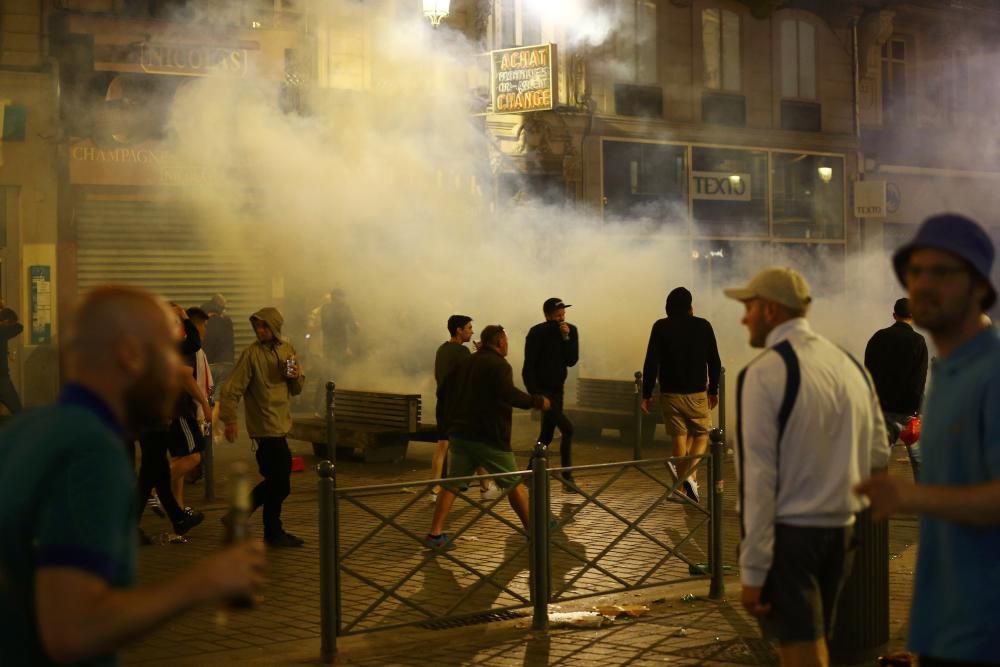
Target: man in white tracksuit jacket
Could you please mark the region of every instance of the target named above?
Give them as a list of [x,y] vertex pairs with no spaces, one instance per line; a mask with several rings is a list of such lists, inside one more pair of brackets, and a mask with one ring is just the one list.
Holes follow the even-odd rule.
[[739,374],[737,399],[739,507],[741,519],[740,564],[743,606],[758,618],[765,637],[778,640],[782,665],[827,665],[826,641],[834,622],[837,599],[852,565],[855,515],[865,509],[867,501],[852,490],[857,483],[888,464],[889,452],[884,421],[871,378],[863,366],[839,347],[812,331],[805,317],[811,300],[808,283],[792,269],[774,267],[757,274],[745,288],[727,289],[724,294],[745,304],[743,323],[749,329],[751,346],[766,349]]

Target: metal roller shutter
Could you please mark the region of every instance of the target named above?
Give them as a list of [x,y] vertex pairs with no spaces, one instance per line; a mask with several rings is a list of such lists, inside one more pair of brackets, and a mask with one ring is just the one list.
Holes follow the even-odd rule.
[[146,288],[186,307],[202,304],[217,292],[226,296],[228,313],[236,326],[237,352],[252,341],[253,335],[249,325],[242,326],[253,311],[270,303],[269,276],[261,270],[262,248],[235,247],[219,239],[242,238],[235,227],[230,230],[213,227],[210,239],[202,220],[182,203],[166,201],[108,200],[84,200],[78,204],[74,216],[77,228],[77,285],[81,293],[101,284],[124,284]]

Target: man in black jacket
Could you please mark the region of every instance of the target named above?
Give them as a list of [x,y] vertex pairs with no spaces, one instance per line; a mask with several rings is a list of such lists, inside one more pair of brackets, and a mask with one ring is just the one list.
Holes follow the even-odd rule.
[[[449,451],[448,478],[472,477],[481,466],[490,474],[512,473],[518,470],[511,446],[512,408],[550,410],[550,400],[544,396],[527,394],[514,387],[512,368],[505,358],[508,352],[508,339],[501,325],[489,325],[482,330],[479,351],[459,363],[444,379],[438,391],[438,400],[443,402],[448,425]],[[444,524],[456,497],[453,490],[443,487],[437,498],[430,532],[424,539],[425,545],[436,549],[452,547],[447,534],[443,532]],[[527,491],[517,476],[496,478],[497,487],[509,489],[508,500],[524,526],[528,527],[529,511]]]
[[[701,456],[707,448],[711,422],[710,411],[717,406],[721,363],[713,328],[708,321],[693,315],[691,293],[683,286],[671,291],[666,300],[666,312],[669,317],[656,321],[652,327],[643,369],[643,398],[641,407],[648,415],[652,400],[652,393],[657,380],[659,380],[665,429],[672,439],[674,457]],[[694,473],[699,457],[678,462],[674,470],[686,493],[695,502],[699,501],[698,485]]]
[[[903,297],[895,302],[893,313],[894,324],[875,333],[866,346],[864,362],[872,376],[884,415],[889,436],[890,446],[894,444],[906,422],[920,411],[928,367],[928,350],[924,338],[912,328],[913,319],[910,312],[909,299]],[[914,477],[918,474],[920,463],[919,443],[914,443],[907,448]]]
[[8,410],[12,414],[18,414],[23,408],[19,397],[10,375],[8,356],[8,341],[23,332],[23,325],[18,322],[18,316],[14,310],[6,307],[0,301],[0,401]]
[[[567,368],[574,366],[579,360],[579,340],[577,327],[565,321],[565,311],[569,306],[558,298],[548,298],[543,305],[545,321],[531,328],[526,338],[522,377],[528,393],[544,395],[552,404],[551,410],[542,416],[542,425],[538,440],[546,446],[551,444],[557,426],[561,434],[560,451],[561,467],[572,466],[571,453],[573,425],[563,412],[564,384],[567,377]],[[568,492],[575,492],[571,473],[563,473],[564,489]]]

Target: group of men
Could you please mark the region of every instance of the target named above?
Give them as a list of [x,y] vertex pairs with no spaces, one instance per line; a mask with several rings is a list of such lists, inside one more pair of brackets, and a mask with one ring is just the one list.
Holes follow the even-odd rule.
[[[447,322],[451,338],[439,347],[435,359],[435,376],[437,383],[437,416],[440,438],[433,463],[432,475],[441,476],[446,456],[448,477],[465,478],[480,473],[500,476],[493,478],[496,487],[506,490],[508,501],[524,525],[528,525],[528,494],[515,473],[518,469],[511,446],[512,407],[543,410],[539,442],[547,447],[553,441],[556,428],[561,431],[560,454],[562,467],[572,467],[573,425],[563,412],[564,385],[569,371],[579,360],[579,334],[577,328],[566,321],[566,309],[572,306],[553,296],[543,303],[544,321],[531,328],[526,338],[522,377],[528,392],[521,391],[514,385],[512,368],[506,359],[510,347],[507,334],[500,324],[484,327],[474,355],[464,345],[474,334],[471,316],[453,315]],[[435,495],[435,507],[430,530],[424,540],[426,545],[439,549],[453,546],[443,526],[455,500],[455,489],[445,486]],[[565,470],[562,474],[564,489],[571,493],[576,491],[572,474]],[[484,485],[481,493],[484,500],[498,497]]]
[[[990,280],[994,249],[981,227],[958,215],[930,218],[893,258],[896,275],[910,296],[894,313],[905,324],[908,315],[932,337],[937,353],[930,390],[924,400],[918,483],[885,474],[890,442],[882,412],[906,416],[914,402],[890,403],[885,382],[811,328],[806,319],[812,300],[807,281],[789,268],[769,268],[726,295],[743,303],[751,345],[764,351],[739,374],[737,393],[741,603],[778,645],[785,665],[826,665],[826,644],[843,582],[851,567],[855,516],[869,505],[876,519],[901,511],[922,515],[910,643],[924,666],[998,664],[1000,637],[992,620],[1000,596],[1000,410],[1000,335],[984,314],[997,298]],[[230,547],[159,585],[135,588],[135,492],[126,442],[175,418],[177,397],[193,371],[181,361],[179,331],[200,332],[151,294],[132,288],[104,287],[85,295],[72,317],[63,344],[66,384],[57,404],[24,414],[3,429],[0,441],[0,648],[4,664],[29,665],[78,662],[113,664],[115,650],[194,604],[255,596],[262,585],[263,545],[255,540]],[[439,359],[439,424],[447,436],[450,477],[469,479],[480,468],[496,476],[522,522],[528,523],[528,497],[518,480],[510,446],[512,406],[544,411],[540,442],[551,441],[557,427],[563,434],[562,465],[569,468],[572,426],[561,410],[566,369],[579,359],[579,332],[565,321],[566,303],[552,298],[543,307],[547,319],[528,334],[522,377],[531,394],[514,387],[507,334],[499,324],[485,327],[474,355],[448,348]],[[254,507],[264,506],[264,539],[274,547],[302,544],[281,527],[281,504],[289,489],[289,397],[301,392],[304,380],[292,346],[281,338],[282,317],[274,308],[263,308],[250,318],[257,340],[241,353],[220,393],[222,421],[229,441],[238,437],[237,404],[242,397],[263,480],[253,492]],[[643,406],[649,410],[656,377],[677,456],[693,461],[702,453],[707,411],[716,404],[719,362],[711,325],[694,316],[689,292],[674,290],[667,301],[667,318],[654,324],[647,353]],[[426,544],[436,550],[451,546],[443,525],[455,496],[454,488],[441,489]],[[471,320],[449,321],[450,344],[471,340]],[[683,492],[696,500],[699,491],[691,479]],[[881,343],[875,343],[869,363],[877,367]],[[577,482],[567,475],[561,481],[572,492]],[[679,484],[691,473],[678,465]]]

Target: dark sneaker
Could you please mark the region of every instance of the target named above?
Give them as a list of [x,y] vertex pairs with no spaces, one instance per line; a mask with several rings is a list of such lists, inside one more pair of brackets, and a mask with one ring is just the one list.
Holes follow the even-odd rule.
[[140,546],[149,546],[153,544],[153,540],[141,529],[139,531],[139,542]]
[[690,499],[696,503],[700,503],[700,498],[697,481],[687,480],[683,484],[685,493]]
[[288,548],[300,547],[304,545],[304,540],[288,532],[284,532],[273,538],[269,538],[265,539],[266,545],[277,548],[281,548],[290,547]]
[[182,536],[201,523],[204,519],[204,513],[200,512],[194,512],[190,513],[185,513],[182,519],[172,525],[176,534]]
[[453,549],[455,545],[450,539],[448,533],[443,533],[435,537],[429,534],[424,537],[423,542],[424,545],[430,548],[438,550],[448,550]]
[[573,477],[564,475],[562,478],[562,489],[564,493],[573,494],[580,494],[580,491],[576,487],[576,483]]

